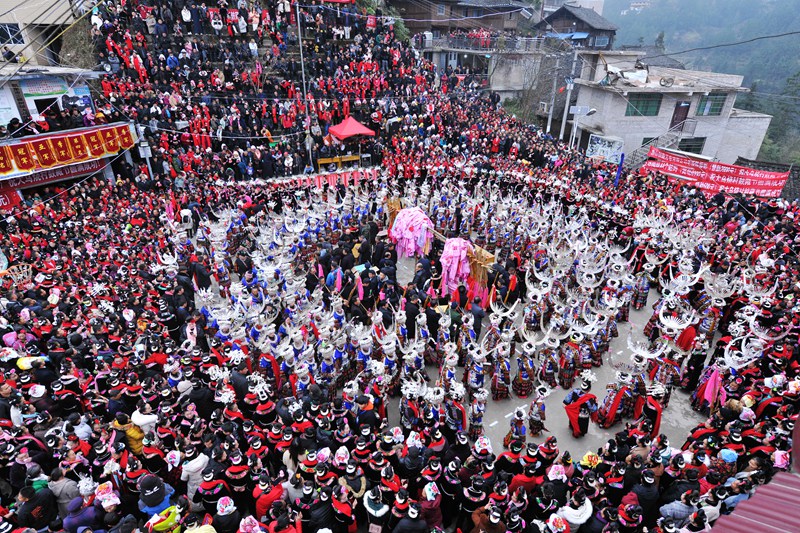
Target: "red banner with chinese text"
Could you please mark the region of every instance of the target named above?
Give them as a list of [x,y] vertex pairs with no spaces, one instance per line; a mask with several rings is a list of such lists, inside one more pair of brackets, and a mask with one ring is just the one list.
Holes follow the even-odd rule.
[[764,197],[779,197],[790,173],[781,173],[765,171],[739,166],[709,161],[698,160],[674,154],[651,146],[648,155],[649,159],[642,167],[643,171],[655,171],[676,176],[691,181],[706,194],[714,194],[723,189],[728,193],[734,194],[738,193]]
[[0,181],[4,176],[25,174],[65,165],[69,165],[118,153],[121,150],[129,149],[135,146],[136,139],[128,124],[102,126],[95,128],[64,132],[50,135],[39,135],[15,140],[0,147]]

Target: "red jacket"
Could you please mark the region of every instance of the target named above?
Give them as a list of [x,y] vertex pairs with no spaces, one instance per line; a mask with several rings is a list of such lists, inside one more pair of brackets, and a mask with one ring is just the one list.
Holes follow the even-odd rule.
[[281,498],[283,493],[283,487],[279,484],[275,484],[270,491],[266,492],[257,486],[253,492],[253,497],[256,501],[256,518],[259,520],[268,515],[270,509],[273,503]]

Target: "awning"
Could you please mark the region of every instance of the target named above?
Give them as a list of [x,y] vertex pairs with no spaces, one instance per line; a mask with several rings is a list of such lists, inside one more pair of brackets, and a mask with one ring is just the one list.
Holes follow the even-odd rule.
[[574,40],[581,40],[586,38],[590,35],[586,32],[576,32],[572,34],[571,39]]
[[329,128],[329,133],[341,141],[351,137],[359,135],[374,136],[375,132],[363,125],[351,116],[349,116],[341,123]]

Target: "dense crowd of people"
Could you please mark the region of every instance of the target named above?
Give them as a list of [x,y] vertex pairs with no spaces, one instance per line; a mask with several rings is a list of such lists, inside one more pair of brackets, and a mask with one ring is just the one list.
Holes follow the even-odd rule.
[[[390,26],[367,27],[365,15],[348,6],[312,2],[300,8],[306,46],[307,97],[303,90],[290,2],[240,2],[234,5],[106,3],[92,11],[91,30],[99,60],[109,65],[92,119],[138,121],[154,150],[151,168],[114,159],[115,185],[97,178],[27,192],[25,205],[0,218],[0,249],[10,266],[1,279],[2,382],[0,386],[0,528],[74,533],[196,530],[200,533],[344,531],[429,532],[627,533],[704,531],[790,464],[791,435],[798,412],[797,302],[800,297],[800,267],[793,249],[800,239],[798,203],[701,192],[657,174],[641,176],[593,161],[504,112],[495,94],[473,91],[468,72],[440,71],[395,37]],[[347,181],[277,179],[303,174],[309,161],[346,149],[328,136],[328,128],[351,114],[378,132],[368,147],[382,163],[378,172],[351,172]],[[691,393],[692,407],[707,418],[680,443],[671,443],[659,426],[676,386]],[[592,422],[609,431],[609,441],[596,451],[543,434],[547,412],[563,404],[573,436],[583,436]],[[504,442],[491,442],[484,429],[485,405],[514,396],[531,403],[514,414]],[[653,306],[642,340],[621,358],[608,349],[630,311]],[[428,221],[445,242],[409,224],[407,234],[392,233],[393,223],[415,208],[413,221]],[[593,394],[593,369],[604,364],[619,370],[600,400]],[[413,278],[404,285],[397,274],[408,241],[419,251]],[[470,254],[482,248],[494,256],[480,266]]]

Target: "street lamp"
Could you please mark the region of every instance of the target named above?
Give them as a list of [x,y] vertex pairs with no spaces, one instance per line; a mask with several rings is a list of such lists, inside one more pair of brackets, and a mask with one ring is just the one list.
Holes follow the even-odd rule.
[[577,134],[579,127],[579,122],[581,117],[590,116],[596,113],[598,109],[592,108],[583,114],[574,114],[574,121],[573,128],[571,134],[569,148],[572,149],[574,144],[578,144],[580,143],[575,141],[578,139]]

